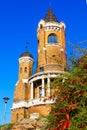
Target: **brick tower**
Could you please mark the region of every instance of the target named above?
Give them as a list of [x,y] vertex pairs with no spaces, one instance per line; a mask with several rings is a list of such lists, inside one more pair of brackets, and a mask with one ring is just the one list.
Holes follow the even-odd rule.
[[46,14],[45,18],[38,23],[37,33],[38,45],[38,57],[37,64],[36,73],[32,75],[33,58],[32,57],[28,52],[23,53],[20,57],[19,60],[19,78],[17,83],[15,87],[14,94],[14,99],[12,109],[12,117],[11,121],[12,123],[16,122],[21,119],[28,117],[33,114],[43,115],[45,116],[49,114],[51,107],[55,102],[56,97],[53,95],[51,87],[51,81],[57,76],[63,73],[65,73],[64,72],[66,68],[66,54],[65,35],[65,25],[63,22],[59,22],[51,9],[49,9]]
[[38,72],[43,71],[48,71],[46,70],[52,71],[50,70],[55,71],[59,71],[59,70],[61,71],[65,69],[66,67],[66,58],[65,41],[65,24],[63,22],[59,22],[53,13],[51,9],[49,9],[44,19],[45,20],[41,20],[38,25],[37,33],[38,43],[38,66],[37,70]]
[[32,74],[33,59],[32,55],[27,52],[29,51],[24,52],[24,53],[20,55],[19,60],[19,78],[17,83],[16,84],[14,92],[14,98],[13,105],[12,114],[12,118],[11,122],[16,122],[20,119],[22,119],[26,117],[27,115],[27,110],[26,106],[25,108],[23,107],[26,102],[25,101],[29,100],[30,96],[30,87],[28,83],[28,79]]

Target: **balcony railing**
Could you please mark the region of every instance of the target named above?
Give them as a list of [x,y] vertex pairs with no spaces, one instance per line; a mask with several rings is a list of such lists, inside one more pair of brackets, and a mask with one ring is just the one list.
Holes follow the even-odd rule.
[[52,104],[56,102],[56,98],[51,96],[49,97],[40,98],[36,99],[33,99],[29,101],[21,100],[23,101],[14,102],[12,108],[13,109],[15,109],[25,107],[27,108],[35,106],[48,104]]

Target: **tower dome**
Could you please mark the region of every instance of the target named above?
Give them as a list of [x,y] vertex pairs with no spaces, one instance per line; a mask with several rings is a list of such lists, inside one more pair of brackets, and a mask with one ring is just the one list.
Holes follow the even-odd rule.
[[33,56],[27,51],[23,53],[20,55],[20,59],[22,57],[29,57],[33,58]]
[[33,56],[27,51],[26,51],[20,55],[19,60],[19,64],[22,62],[33,62]]

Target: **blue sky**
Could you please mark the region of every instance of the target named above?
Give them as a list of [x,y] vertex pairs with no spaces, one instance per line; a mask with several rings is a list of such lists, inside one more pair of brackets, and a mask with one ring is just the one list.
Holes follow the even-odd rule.
[[[21,53],[25,52],[26,41],[30,42],[29,43],[29,49],[28,47],[29,52],[33,55],[34,59],[36,59],[37,53],[37,43],[36,32],[37,26],[39,21],[44,18],[49,7],[49,4],[56,16],[59,21],[64,21],[66,25],[66,41],[71,41],[69,42],[75,43],[74,44],[84,40],[87,40],[87,9],[86,0],[0,0],[0,116],[0,124],[3,124],[4,104],[3,97],[9,97],[10,99],[7,104],[7,115],[6,113],[7,118],[6,123],[10,122],[11,115],[11,111],[10,109],[12,106],[14,87],[17,81],[18,77],[18,59]],[[67,48],[67,56],[69,52],[70,54],[70,49],[73,49],[71,48]],[[83,46],[87,46],[86,42]]]

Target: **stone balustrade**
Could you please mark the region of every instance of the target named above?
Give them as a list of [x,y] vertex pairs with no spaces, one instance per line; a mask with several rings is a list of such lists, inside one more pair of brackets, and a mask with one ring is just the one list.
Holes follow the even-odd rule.
[[55,103],[56,99],[55,97],[49,96],[51,97],[46,97],[35,99],[33,99],[29,101],[21,100],[23,101],[14,102],[12,108],[13,109],[15,109],[25,107],[27,108],[40,105],[45,105],[43,104],[47,105],[45,104],[51,104]]

